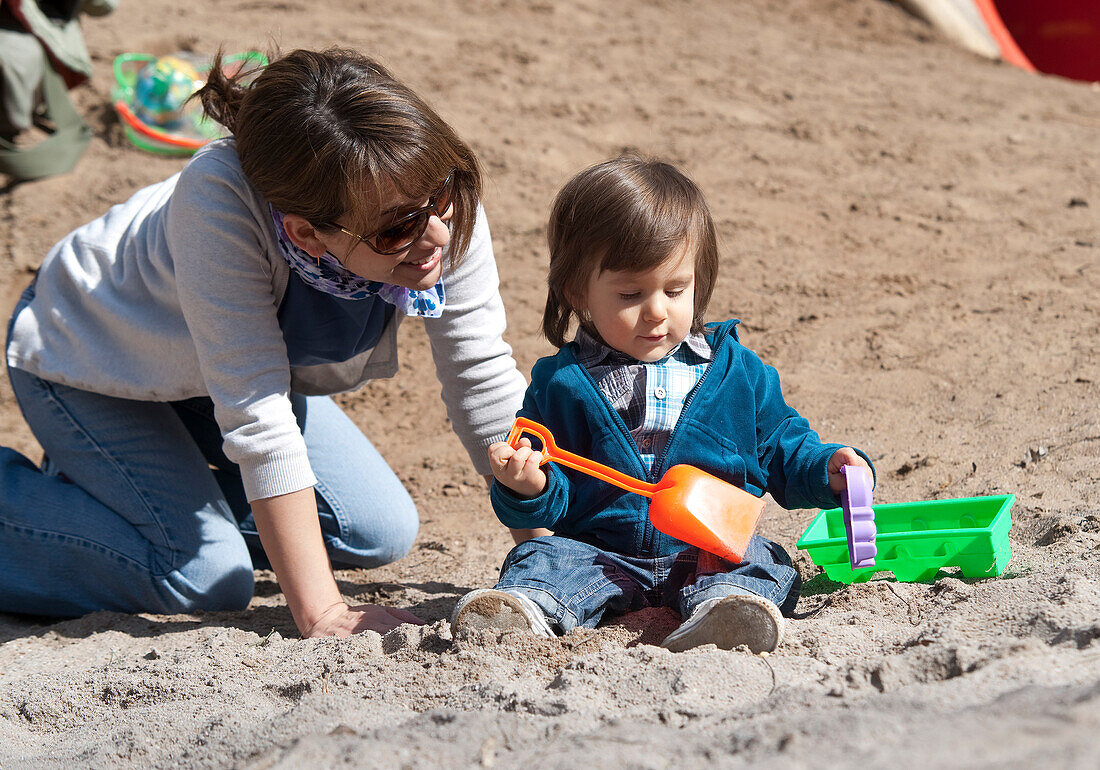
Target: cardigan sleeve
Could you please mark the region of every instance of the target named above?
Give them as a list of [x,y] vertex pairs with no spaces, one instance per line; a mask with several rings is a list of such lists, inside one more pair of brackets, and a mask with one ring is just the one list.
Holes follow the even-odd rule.
[[478,472],[484,475],[490,474],[486,447],[504,439],[522,402],[525,382],[515,363],[510,346],[504,339],[506,320],[490,233],[484,212],[479,205],[474,233],[468,252],[457,268],[444,274],[446,300],[441,318],[424,319],[435,367],[450,420]]
[[240,466],[245,492],[250,501],[301,490],[317,483],[306,454],[306,446],[289,402],[290,370],[285,345],[278,322],[266,241],[257,218],[262,214],[263,202],[252,192],[238,166],[210,152],[198,157],[181,173],[168,209],[166,231],[172,254],[179,302],[196,350],[203,380],[215,408],[215,417],[222,432],[226,457]]
[[[839,498],[829,489],[827,466],[829,458],[844,445],[822,442],[807,420],[786,403],[781,391],[779,376],[774,368],[765,364],[754,354],[748,353],[746,363],[755,380],[758,451],[760,466],[767,475],[767,490],[780,505],[786,508],[831,508],[839,505]],[[864,452],[856,450],[867,461],[874,473],[873,465]]]

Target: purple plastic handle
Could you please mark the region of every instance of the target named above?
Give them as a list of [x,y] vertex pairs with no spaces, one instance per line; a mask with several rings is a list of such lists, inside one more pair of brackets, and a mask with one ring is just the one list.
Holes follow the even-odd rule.
[[872,482],[869,473],[862,467],[844,465],[840,471],[846,475],[847,489],[841,493],[841,503],[849,551],[850,565],[852,569],[874,567],[877,550],[875,543],[877,533],[872,504]]

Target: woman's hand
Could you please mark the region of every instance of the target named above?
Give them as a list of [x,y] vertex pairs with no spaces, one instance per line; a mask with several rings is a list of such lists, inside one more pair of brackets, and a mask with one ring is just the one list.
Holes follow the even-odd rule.
[[361,631],[373,630],[383,634],[404,622],[422,624],[418,618],[403,610],[373,605],[348,606],[340,595],[323,541],[317,513],[315,491],[310,487],[293,493],[252,501],[252,510],[262,544],[275,572],[295,621],[304,638],[322,636],[345,637]]
[[488,449],[491,470],[497,481],[510,489],[521,497],[530,498],[536,497],[546,489],[547,477],[540,467],[543,457],[541,452],[533,450],[529,438],[520,438],[520,447],[513,449],[508,443],[500,442],[492,444]]
[[350,606],[342,601],[333,605],[323,612],[319,618],[302,633],[303,638],[311,638],[331,636],[342,638],[368,630],[383,634],[404,623],[424,625],[423,621],[407,611],[395,608],[369,604]]
[[860,467],[864,469],[869,476],[873,477],[870,467],[866,461],[853,449],[849,447],[845,447],[836,451],[830,458],[827,464],[827,470],[830,488],[836,495],[847,489],[847,480],[840,468],[845,465]]

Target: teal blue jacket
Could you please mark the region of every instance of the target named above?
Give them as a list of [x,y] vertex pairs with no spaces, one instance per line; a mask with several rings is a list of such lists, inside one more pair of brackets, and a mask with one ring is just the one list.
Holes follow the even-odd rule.
[[[838,499],[828,487],[827,461],[843,445],[822,443],[807,421],[783,400],[778,373],[738,341],[735,321],[707,326],[706,335],[714,351],[714,360],[688,398],[663,454],[655,459],[651,473],[647,474],[638,449],[621,417],[614,411],[586,369],[577,362],[572,343],[536,363],[520,414],[548,427],[558,446],[636,477],[656,482],[673,464],[690,464],[760,497],[767,491],[784,508],[837,507]],[[495,481],[490,496],[499,521],[512,528],[546,527],[558,535],[581,540],[614,552],[649,558],[667,555],[683,549],[685,544],[654,529],[648,518],[649,499],[551,462],[543,467],[548,477],[547,489],[535,498],[523,499]]]

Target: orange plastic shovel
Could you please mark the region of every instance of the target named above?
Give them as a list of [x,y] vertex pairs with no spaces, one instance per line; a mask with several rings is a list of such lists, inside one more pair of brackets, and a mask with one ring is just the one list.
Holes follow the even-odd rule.
[[670,467],[656,484],[643,481],[591,460],[561,449],[556,444],[550,431],[539,423],[523,417],[516,419],[507,439],[509,445],[516,449],[523,433],[530,433],[542,440],[543,463],[553,461],[610,483],[625,490],[651,498],[649,517],[654,527],[667,535],[736,563],[741,562],[765,505],[762,500],[698,468],[683,464]]

